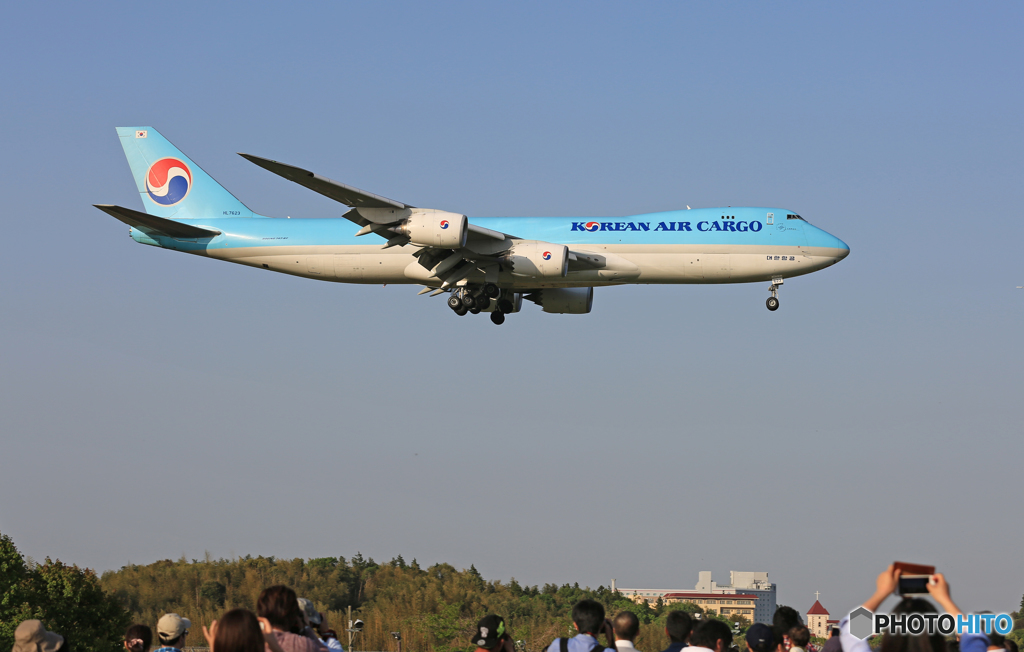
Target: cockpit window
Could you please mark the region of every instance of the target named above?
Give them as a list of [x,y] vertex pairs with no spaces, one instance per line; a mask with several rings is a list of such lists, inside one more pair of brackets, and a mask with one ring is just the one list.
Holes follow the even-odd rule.
[[787,214],[787,220],[797,219],[798,220],[802,220],[807,221],[805,220],[801,216],[794,214]]

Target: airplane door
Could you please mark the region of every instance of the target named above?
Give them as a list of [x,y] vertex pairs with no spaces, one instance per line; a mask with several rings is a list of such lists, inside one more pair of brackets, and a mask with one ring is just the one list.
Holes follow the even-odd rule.
[[307,259],[307,272],[311,275],[315,275],[319,276],[323,274],[323,267],[321,259],[323,257],[316,255],[310,255],[306,257]]

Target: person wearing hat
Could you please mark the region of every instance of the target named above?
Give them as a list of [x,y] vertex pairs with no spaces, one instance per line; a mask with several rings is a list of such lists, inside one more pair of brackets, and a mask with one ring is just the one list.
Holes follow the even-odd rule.
[[500,650],[504,652],[515,652],[512,640],[506,630],[505,623],[502,617],[492,614],[485,617],[478,622],[477,629],[470,642],[477,647],[477,652],[494,652]]
[[157,648],[154,652],[173,652],[182,650],[191,625],[190,620],[183,618],[175,613],[169,613],[162,616],[157,623],[157,631],[158,641],[161,647]]
[[33,619],[24,621],[15,629],[15,642],[11,652],[56,652],[66,647],[64,636],[46,630],[41,621]]
[[748,652],[774,652],[776,647],[772,627],[762,623],[756,623],[747,629],[745,639]]

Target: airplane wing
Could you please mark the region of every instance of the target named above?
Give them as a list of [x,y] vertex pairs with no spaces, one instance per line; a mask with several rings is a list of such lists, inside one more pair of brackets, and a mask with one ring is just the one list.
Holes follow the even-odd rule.
[[343,204],[356,208],[395,208],[399,209],[412,208],[412,206],[352,187],[319,175],[304,169],[275,161],[239,152],[239,155],[261,167]]
[[173,238],[208,238],[220,235],[221,231],[187,224],[114,205],[93,205],[96,207],[126,224],[138,228],[153,230]]

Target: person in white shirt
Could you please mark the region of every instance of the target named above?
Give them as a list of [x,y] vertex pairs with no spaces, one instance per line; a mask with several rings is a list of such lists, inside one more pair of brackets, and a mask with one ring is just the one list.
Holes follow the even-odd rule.
[[616,615],[612,621],[613,628],[615,636],[615,646],[619,652],[637,652],[634,646],[636,637],[639,633],[639,619],[633,612],[625,611],[621,611]]
[[705,619],[694,629],[690,637],[690,645],[686,652],[728,652],[732,644],[733,636],[731,628],[723,621],[715,619]]

